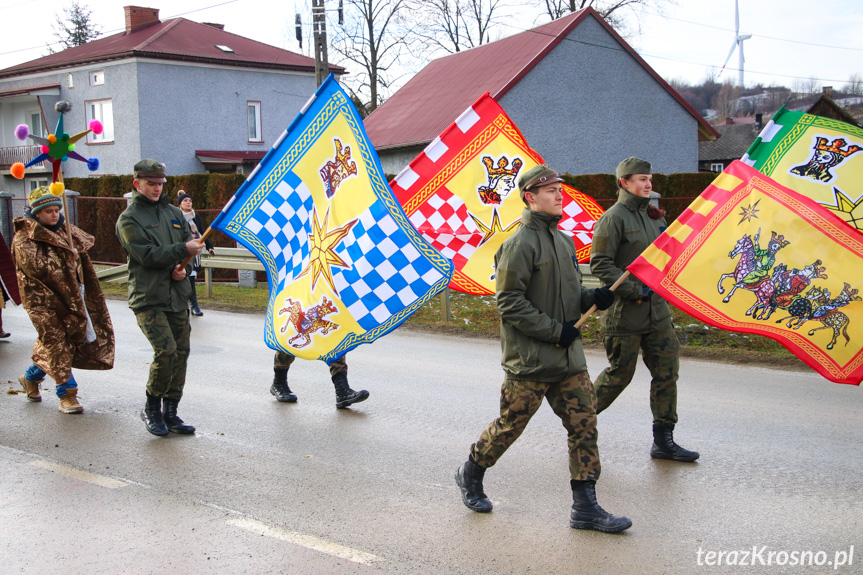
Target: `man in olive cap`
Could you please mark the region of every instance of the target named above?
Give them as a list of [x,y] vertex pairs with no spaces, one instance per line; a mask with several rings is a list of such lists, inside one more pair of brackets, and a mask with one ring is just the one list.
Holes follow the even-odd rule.
[[134,165],[132,204],[120,216],[116,225],[116,234],[128,255],[129,281],[128,285],[129,307],[134,311],[139,326],[154,349],[154,360],[150,368],[146,404],[140,415],[150,433],[163,437],[169,433],[192,434],[196,430],[177,416],[177,406],[182,397],[190,348],[190,327],[188,307],[192,288],[186,278],[192,266],[180,267],[185,257],[199,254],[205,245],[192,237],[191,230],[180,209],[172,205],[167,195],[162,193],[165,181],[165,165],[152,159],[144,159]]
[[[596,378],[597,414],[607,408],[632,380],[637,366],[639,349],[652,377],[650,399],[653,421],[653,443],[650,454],[654,458],[690,462],[700,457],[698,452],[687,450],[674,443],[673,430],[677,421],[676,405],[679,364],[679,343],[671,321],[671,315],[667,302],[631,274],[617,289],[617,298],[613,305],[601,314],[603,341],[610,365]],[[614,283],[626,269],[666,228],[665,212],[650,204],[652,185],[652,169],[649,163],[639,158],[629,157],[617,166],[618,201],[598,219],[593,236],[590,264],[592,273],[604,283]]]
[[525,205],[520,226],[502,245],[495,256],[496,274],[496,304],[501,317],[502,368],[506,371],[500,399],[501,415],[490,424],[471,447],[468,460],[457,470],[455,478],[467,507],[478,512],[491,512],[492,504],[483,491],[484,471],[493,465],[520,435],[544,398],[562,421],[568,433],[570,481],[573,494],[570,523],[573,528],[617,532],[630,528],[631,520],[607,513],[596,503],[595,484],[600,474],[596,424],[596,397],[588,374],[579,331],[574,325],[581,315],[594,304],[604,310],[614,302],[614,293],[607,287],[589,290],[582,287],[574,241],[557,229],[562,213],[563,191],[559,174],[544,164],[527,171],[519,180],[519,191]]

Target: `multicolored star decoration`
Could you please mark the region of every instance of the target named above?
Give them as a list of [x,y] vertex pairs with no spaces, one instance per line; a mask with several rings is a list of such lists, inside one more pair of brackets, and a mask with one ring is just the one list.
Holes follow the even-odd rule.
[[473,219],[477,226],[484,235],[484,237],[480,243],[482,245],[492,238],[496,233],[503,232],[508,232],[518,227],[521,222],[520,217],[512,222],[505,228],[502,227],[498,211],[494,209],[491,223],[488,226],[472,213],[469,213],[470,217]]
[[745,221],[750,221],[753,219],[758,219],[757,213],[760,211],[757,209],[760,199],[755,202],[754,205],[743,207],[741,207],[741,211],[739,215],[742,217],[738,225],[742,224]]
[[97,120],[91,120],[87,130],[71,136],[64,132],[64,119],[63,114],[71,110],[71,103],[67,101],[60,101],[55,104],[55,109],[60,115],[54,133],[44,137],[29,134],[29,127],[25,124],[18,125],[15,130],[15,136],[24,142],[28,137],[40,146],[40,154],[25,164],[20,162],[13,163],[10,170],[11,175],[17,179],[24,179],[25,169],[33,165],[48,160],[52,165],[52,183],[49,188],[53,195],[58,196],[63,194],[65,187],[62,182],[61,171],[62,162],[66,162],[70,158],[85,162],[90,171],[97,171],[100,164],[99,159],[94,157],[86,158],[75,151],[75,143],[92,131],[96,135],[103,133],[103,124]]
[[341,227],[331,231],[327,230],[329,214],[329,208],[325,215],[322,226],[318,220],[316,209],[312,213],[313,228],[312,233],[309,237],[310,249],[310,258],[309,263],[306,267],[296,278],[302,277],[311,272],[311,290],[314,291],[318,278],[323,275],[333,292],[339,294],[335,286],[330,266],[334,265],[346,268],[350,267],[334,250],[345,237],[358,220],[353,220]]
[[821,204],[821,205],[834,212],[851,226],[863,231],[863,193],[855,200],[851,200],[843,191],[834,186],[835,205]]

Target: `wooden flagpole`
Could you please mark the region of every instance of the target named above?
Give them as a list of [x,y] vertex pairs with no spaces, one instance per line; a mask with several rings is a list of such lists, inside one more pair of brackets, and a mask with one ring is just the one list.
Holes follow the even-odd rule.
[[[579,320],[574,326],[575,328],[579,328],[585,323],[588,318],[598,307],[594,304]],[[612,285],[610,288],[611,291],[615,291],[631,273],[627,269]]]
[[[198,240],[199,244],[204,244],[205,241],[209,236],[213,229],[212,227],[208,227],[204,233]],[[180,266],[182,270],[187,266],[194,256],[190,255],[183,260]]]

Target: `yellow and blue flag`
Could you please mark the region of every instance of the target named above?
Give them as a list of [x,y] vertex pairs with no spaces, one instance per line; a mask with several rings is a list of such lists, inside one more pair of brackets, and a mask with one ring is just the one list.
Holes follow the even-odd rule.
[[376,153],[366,135],[361,119],[348,96],[330,75],[212,224],[253,252],[265,266],[270,292],[264,338],[269,347],[306,359],[319,359],[331,363],[359,344],[368,343],[394,329],[450,282],[454,266],[416,232],[389,188]]

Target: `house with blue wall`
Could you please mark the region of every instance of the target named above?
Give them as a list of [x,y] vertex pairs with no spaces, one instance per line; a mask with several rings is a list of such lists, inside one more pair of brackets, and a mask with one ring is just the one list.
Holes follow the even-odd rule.
[[385,172],[396,175],[486,91],[497,100],[524,135],[528,143],[555,169],[573,174],[613,173],[618,161],[633,155],[649,160],[657,173],[698,172],[698,141],[714,140],[718,133],[628,45],[594,9],[587,8],[544,25],[470,50],[459,52],[432,61],[365,119],[365,128],[380,157]]
[[[125,6],[125,31],[0,71],[0,190],[21,198],[33,187],[50,182],[50,163],[28,167],[23,182],[9,175],[12,163],[33,159],[39,152],[31,140],[18,141],[13,133],[17,125],[27,124],[31,133],[44,136],[54,131],[58,116],[53,105],[61,99],[72,103],[72,111],[64,115],[65,131],[71,134],[84,131],[92,118],[101,121],[105,129],[101,135],[90,134],[76,145],[78,154],[101,159],[99,171],[90,173],[84,163],[71,161],[63,164],[64,177],[131,174],[134,163],[146,156],[165,162],[171,175],[208,172],[250,172],[275,142],[316,89],[314,59],[230,33],[221,24],[199,23],[181,17],[160,22],[158,9],[134,6]],[[333,66],[329,68],[338,78],[345,69]]]

